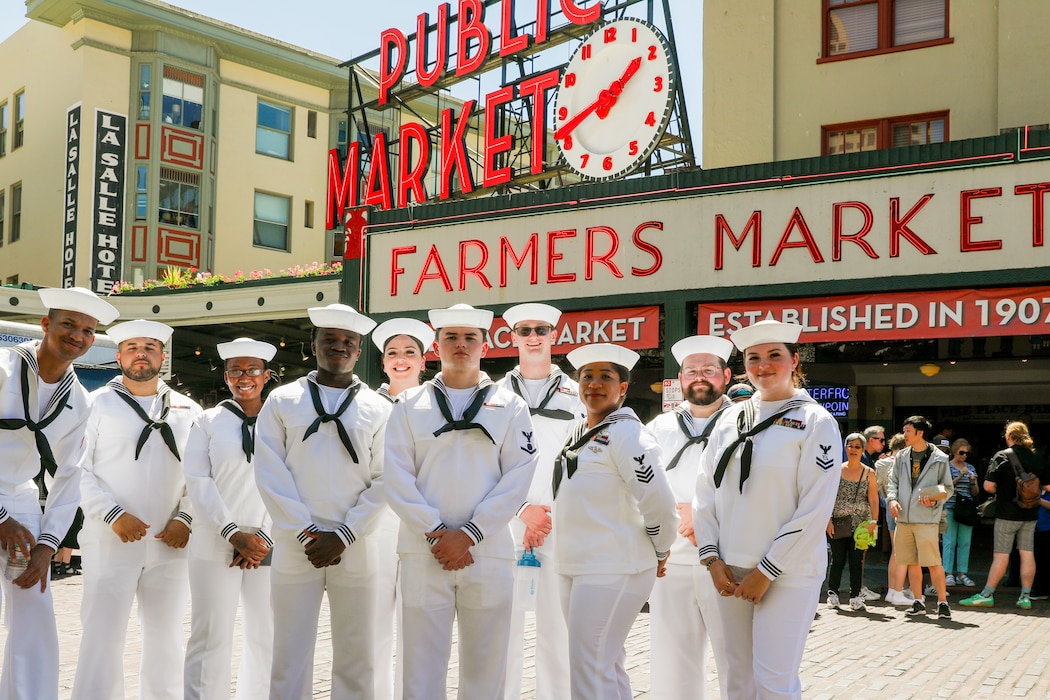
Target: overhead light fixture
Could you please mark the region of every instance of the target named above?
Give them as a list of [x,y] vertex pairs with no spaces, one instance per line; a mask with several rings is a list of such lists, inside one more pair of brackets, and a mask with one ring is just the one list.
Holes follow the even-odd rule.
[[279,342],[279,346],[283,348],[284,347],[286,346],[286,341],[284,337],[281,337],[280,341]]
[[888,362],[884,362],[882,363],[884,367],[888,367],[889,365],[889,363]]
[[217,370],[217,366],[215,364],[213,360],[209,359],[210,370],[212,371],[216,371]]
[[950,365],[955,365],[957,361],[957,360],[952,359],[951,361],[950,359]]
[[940,366],[934,363],[926,363],[919,366],[919,370],[925,377],[932,377],[938,374],[941,370]]
[[194,353],[196,356],[200,356],[202,351],[200,347],[201,346],[197,346],[194,351]]
[[306,353],[305,348],[305,343],[301,343],[301,359],[304,361],[308,361],[310,356]]
[[650,384],[650,390],[654,393],[662,395],[663,387],[663,381],[657,381]]
[[1022,358],[1021,361],[1022,363],[1026,363],[1028,362],[1028,358]]

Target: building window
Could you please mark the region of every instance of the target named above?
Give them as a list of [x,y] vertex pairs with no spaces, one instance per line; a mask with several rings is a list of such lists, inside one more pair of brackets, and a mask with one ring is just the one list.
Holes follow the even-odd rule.
[[313,201],[306,200],[304,208],[304,226],[307,228],[314,228],[314,217],[315,205]]
[[16,274],[7,278],[5,284],[9,286],[15,286],[19,285],[19,275]]
[[150,116],[150,111],[151,65],[143,63],[140,68],[139,101],[139,119],[148,120]]
[[148,215],[147,200],[147,184],[148,170],[147,166],[136,166],[136,211],[135,216],[136,220],[146,220]]
[[292,126],[292,108],[269,103],[259,100],[257,114],[256,153],[291,160],[291,151],[290,147]]
[[25,93],[23,91],[16,94],[14,98],[15,108],[15,115],[12,151],[21,147],[24,142],[25,101]]
[[947,40],[947,26],[948,0],[825,0],[824,13],[825,57],[858,54],[866,55]]
[[164,123],[183,126],[200,131],[201,129],[204,95],[204,77],[172,66],[164,66],[163,79],[162,119]]
[[5,198],[6,194],[4,190],[0,190],[0,247],[4,246],[5,226]]
[[159,212],[158,219],[160,223],[195,229],[199,229],[199,222],[200,174],[190,173],[170,168],[161,168],[159,184]]
[[[5,101],[0,104],[0,157],[6,156],[6,147],[9,119],[9,108],[8,103]],[[2,231],[0,231],[0,236],[2,236]]]
[[12,244],[20,239],[20,227],[22,194],[22,185],[19,183],[11,187],[11,212],[10,219],[11,219],[9,240]]
[[835,155],[895,147],[940,143],[948,140],[948,112],[930,113],[826,126],[822,128],[823,134],[822,155]]
[[255,246],[285,251],[289,251],[289,226],[291,203],[291,198],[255,191],[253,242]]
[[307,134],[308,138],[316,138],[317,134],[317,111],[309,110],[307,114]]

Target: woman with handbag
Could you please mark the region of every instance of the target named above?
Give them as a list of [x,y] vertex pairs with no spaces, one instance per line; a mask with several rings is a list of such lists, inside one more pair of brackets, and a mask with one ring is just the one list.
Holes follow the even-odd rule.
[[854,539],[854,532],[862,521],[869,520],[874,523],[878,521],[879,504],[878,489],[874,471],[862,463],[861,459],[866,441],[861,433],[851,433],[844,439],[847,461],[842,464],[836,500],[826,532],[831,540],[831,565],[828,577],[827,607],[839,608],[838,590],[843,570],[848,562],[850,575],[850,609],[856,611],[866,610],[865,600],[860,593],[862,582],[863,550],[857,548]]
[[972,587],[976,584],[967,576],[973,526],[981,522],[975,499],[977,491],[977,475],[975,467],[967,461],[971,451],[971,445],[964,439],[956,439],[950,447],[951,460],[949,466],[955,490],[945,503],[947,529],[943,536],[943,564],[946,573],[946,586],[958,585]]

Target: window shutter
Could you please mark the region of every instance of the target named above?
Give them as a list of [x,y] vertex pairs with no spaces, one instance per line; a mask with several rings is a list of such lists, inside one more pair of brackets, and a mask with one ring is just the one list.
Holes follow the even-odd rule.
[[[862,4],[854,4],[829,11],[829,55],[834,55],[878,49],[878,4],[874,2]],[[832,6],[843,3],[831,2]]]
[[894,45],[898,46],[940,39],[945,38],[946,31],[945,24],[945,0],[897,0],[894,4]]

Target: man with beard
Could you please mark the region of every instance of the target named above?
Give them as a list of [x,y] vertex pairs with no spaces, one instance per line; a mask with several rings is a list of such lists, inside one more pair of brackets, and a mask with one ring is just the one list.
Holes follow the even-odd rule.
[[[0,350],[0,444],[0,558],[5,574],[0,581],[7,604],[6,621],[8,633],[0,682],[0,697],[45,700],[58,698],[59,649],[52,594],[47,585],[51,559],[74,518],[79,500],[80,470],[76,467],[84,452],[84,438],[90,407],[89,394],[79,383],[71,364],[92,347],[97,323],[111,323],[119,315],[116,309],[84,288],[40,289],[40,299],[50,311],[41,321],[44,339]],[[33,479],[39,475],[48,483],[46,503],[41,513],[40,493]]]
[[276,700],[310,697],[313,687],[314,652],[321,599],[327,593],[331,613],[332,665],[332,698],[372,698],[375,693],[374,637],[379,538],[374,535],[386,501],[382,491],[383,436],[392,405],[360,381],[353,370],[360,356],[363,338],[377,326],[374,321],[342,303],[307,309],[314,328],[311,347],[318,367],[305,377],[274,390],[258,413],[255,467],[256,482],[273,522],[274,540],[271,588],[275,631],[269,698]]
[[165,356],[164,346],[174,329],[156,321],[136,320],[115,325],[107,334],[118,344],[117,358],[122,374],[91,394],[95,405],[87,429],[87,452],[82,480],[84,525],[80,540],[85,572],[81,616],[83,632],[72,696],[76,700],[124,697],[123,660],[127,621],[133,601],[137,600],[142,632],[142,652],[139,676],[140,698],[180,700],[183,696],[183,620],[189,593],[186,547],[190,534],[191,518],[182,463],[191,427],[203,410],[191,399],[169,388],[158,376]]
[[662,700],[703,698],[702,683],[698,691],[697,680],[705,678],[708,639],[711,644],[718,670],[726,669],[716,590],[712,586],[707,571],[700,567],[693,530],[693,502],[700,459],[710,434],[723,410],[732,403],[723,393],[732,378],[727,362],[734,346],[728,339],[712,336],[691,336],[672,345],[672,353],[681,367],[678,376],[685,400],[672,411],[657,416],[648,426],[663,449],[664,467],[677,500],[680,519],[679,534],[671,550],[666,577],[655,585],[650,598],[650,616],[652,628],[651,677],[653,697]]

